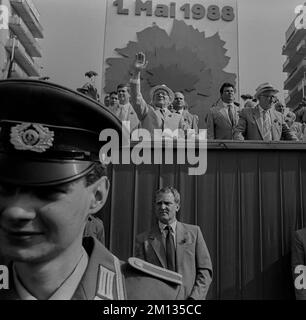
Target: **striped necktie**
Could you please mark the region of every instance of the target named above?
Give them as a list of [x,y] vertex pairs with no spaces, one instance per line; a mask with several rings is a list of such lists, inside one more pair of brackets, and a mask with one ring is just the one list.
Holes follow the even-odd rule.
[[234,118],[231,105],[228,105],[228,113],[230,121],[233,127],[234,123]]
[[270,118],[268,112],[268,110],[264,110],[263,113],[263,140],[266,141],[270,141],[272,140],[271,129]]

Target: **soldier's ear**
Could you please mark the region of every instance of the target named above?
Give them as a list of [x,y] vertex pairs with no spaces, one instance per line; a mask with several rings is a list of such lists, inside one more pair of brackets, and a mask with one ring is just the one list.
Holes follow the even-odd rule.
[[104,205],[107,199],[108,194],[110,186],[109,180],[106,176],[102,176],[98,181],[89,186],[91,194],[91,201],[89,211],[90,215],[91,214],[97,213]]

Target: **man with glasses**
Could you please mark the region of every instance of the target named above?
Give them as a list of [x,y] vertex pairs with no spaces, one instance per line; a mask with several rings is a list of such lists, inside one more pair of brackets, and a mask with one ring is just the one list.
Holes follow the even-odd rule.
[[150,92],[151,101],[149,105],[143,98],[141,93],[140,78],[141,71],[145,69],[148,63],[145,55],[142,51],[136,54],[136,58],[133,65],[134,71],[130,83],[131,94],[130,101],[137,115],[140,122],[140,127],[149,131],[153,137],[154,133],[154,129],[160,129],[163,131],[166,129],[173,131],[179,128],[183,130],[184,126],[181,121],[181,115],[173,113],[167,108],[174,100],[174,92],[164,84],[153,87]]
[[294,133],[290,130],[285,122],[282,114],[277,111],[272,107],[277,100],[276,99],[275,94],[279,91],[268,83],[262,83],[256,90],[255,97],[258,101],[258,104],[253,108],[246,108],[241,111],[239,121],[234,136],[235,140],[260,140],[268,142],[268,141],[291,140],[297,141],[298,139]]

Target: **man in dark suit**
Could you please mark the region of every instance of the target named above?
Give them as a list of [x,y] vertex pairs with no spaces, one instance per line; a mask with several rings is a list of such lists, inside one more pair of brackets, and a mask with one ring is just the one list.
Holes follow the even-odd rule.
[[207,121],[207,138],[210,139],[233,140],[234,134],[234,130],[237,125],[239,117],[239,108],[234,104],[235,96],[235,88],[233,84],[229,83],[224,83],[220,89],[220,98],[217,104],[210,109],[208,114]]
[[83,237],[84,229],[89,215],[98,212],[106,202],[110,185],[106,172],[106,167],[99,161],[99,153],[102,146],[99,137],[102,129],[111,130],[120,137],[122,130],[121,123],[112,113],[96,101],[82,94],[49,82],[26,79],[0,81],[1,110],[0,117],[0,255],[4,260],[9,271],[9,287],[0,291],[0,300],[70,300],[175,299],[180,298],[181,275],[163,270],[135,258],[130,258],[128,263],[122,263],[94,237]]
[[292,270],[295,290],[296,300],[306,300],[306,228],[304,228],[299,230],[295,231],[292,243]]
[[291,140],[297,141],[298,139],[294,133],[289,129],[281,113],[272,108],[273,105],[276,100],[275,95],[278,91],[278,90],[268,83],[262,83],[256,90],[255,98],[258,100],[257,106],[253,108],[246,108],[241,111],[239,121],[234,134],[235,140],[259,140],[268,141]]
[[182,275],[185,299],[189,299],[200,300],[205,299],[212,279],[212,265],[209,253],[201,231],[198,226],[182,223],[176,220],[176,215],[180,208],[180,196],[177,190],[171,187],[168,187],[157,190],[155,202],[156,206],[155,210],[157,221],[151,230],[138,235],[136,241],[136,256],[158,266],[176,271]]

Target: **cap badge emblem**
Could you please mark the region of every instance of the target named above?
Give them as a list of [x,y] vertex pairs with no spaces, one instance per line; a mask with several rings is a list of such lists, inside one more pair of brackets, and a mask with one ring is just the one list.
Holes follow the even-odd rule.
[[46,151],[48,149],[53,145],[54,137],[54,132],[40,124],[24,123],[11,128],[11,132],[10,137],[11,137],[10,142],[14,145],[15,149],[20,150],[32,151],[41,153]]

